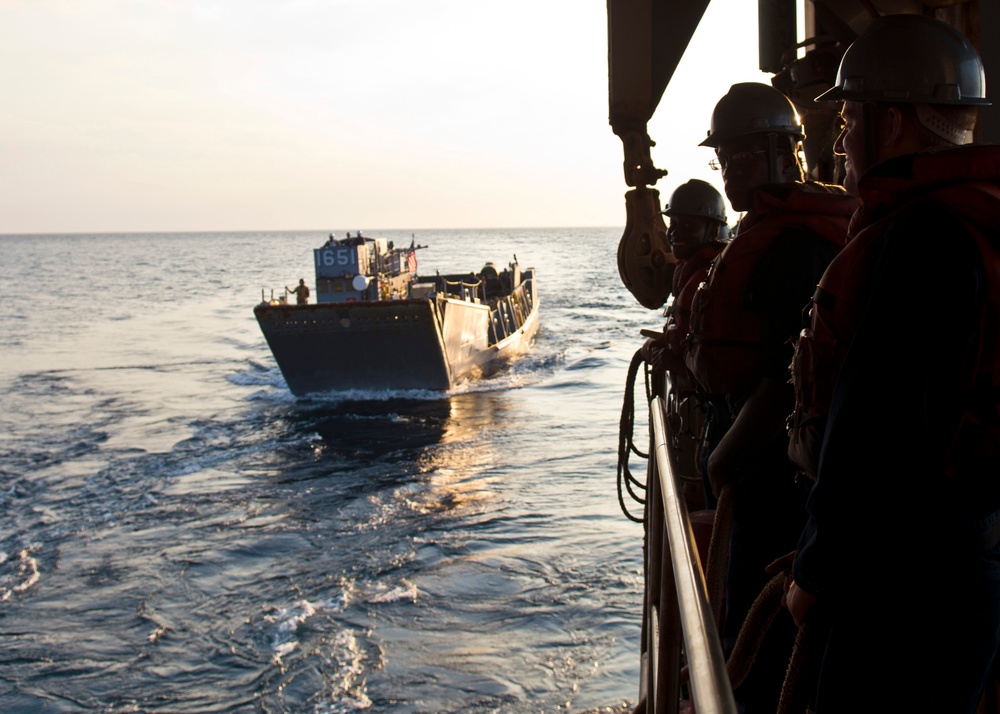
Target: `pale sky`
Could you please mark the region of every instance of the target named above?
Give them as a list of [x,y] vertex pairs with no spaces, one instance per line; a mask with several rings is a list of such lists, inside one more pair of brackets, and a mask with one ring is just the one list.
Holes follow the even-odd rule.
[[[0,234],[74,232],[380,229],[621,226],[625,223],[621,143],[608,125],[606,0],[123,0],[0,0]],[[737,81],[769,81],[757,70],[756,3],[745,0],[713,0],[649,127],[655,164],[671,172],[657,184],[664,202],[676,186],[694,176],[722,185],[707,165],[712,150],[696,146],[704,137],[715,102]]]

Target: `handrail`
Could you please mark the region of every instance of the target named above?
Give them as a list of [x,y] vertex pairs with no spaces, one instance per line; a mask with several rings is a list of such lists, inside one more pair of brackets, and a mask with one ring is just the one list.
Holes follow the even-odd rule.
[[[444,278],[445,288],[445,292],[450,295],[455,295],[464,301],[474,302],[474,298],[480,290],[477,290],[485,284],[481,279],[473,283],[469,283],[462,279],[454,281]],[[456,292],[451,292],[451,288],[456,286],[460,289]]]
[[[735,714],[737,709],[726,668],[726,661],[707,594],[703,570],[696,549],[695,540],[684,498],[679,491],[668,452],[667,431],[664,419],[664,401],[657,395],[650,402],[652,434],[651,465],[658,477],[659,492],[662,498],[663,528],[667,545],[662,551],[664,560],[669,559],[672,566],[673,587],[661,587],[662,592],[673,591],[683,635],[691,696],[698,714]],[[647,703],[647,712],[657,713],[657,702],[651,701]],[[654,691],[666,683],[653,682]],[[647,513],[658,506],[647,503]],[[669,575],[662,571],[661,576],[665,581]]]

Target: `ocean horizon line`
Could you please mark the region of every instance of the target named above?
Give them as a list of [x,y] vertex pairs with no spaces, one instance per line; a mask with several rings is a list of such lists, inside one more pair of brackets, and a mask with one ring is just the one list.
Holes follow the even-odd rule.
[[[356,234],[358,229],[307,229],[289,228],[285,229],[198,229],[180,230],[92,231],[0,232],[0,238],[91,236],[211,235],[296,233],[297,234],[316,233],[325,238],[331,235]],[[394,228],[360,229],[362,234],[375,237],[383,233],[403,233],[456,232],[467,231],[484,232],[550,230],[624,230],[624,226],[511,226],[507,227],[405,228]]]

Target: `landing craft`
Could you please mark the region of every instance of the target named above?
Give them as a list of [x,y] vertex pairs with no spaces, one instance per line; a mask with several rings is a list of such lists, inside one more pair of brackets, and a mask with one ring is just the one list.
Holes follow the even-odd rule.
[[493,263],[486,263],[480,271],[445,275],[417,276],[416,251],[426,246],[399,247],[386,239],[358,235],[329,240],[314,251],[316,304],[307,304],[307,292],[301,304],[289,305],[286,294],[264,296],[253,312],[291,392],[297,396],[315,392],[353,389],[376,390],[448,390],[460,382],[489,376],[524,354],[529,349],[539,324],[535,268],[522,269],[516,258],[499,272]]
[[[631,476],[627,467],[632,435],[623,435],[619,455],[619,489],[644,503],[642,517],[629,516],[644,523],[645,584],[642,629],[638,712],[678,712],[682,663],[690,673],[687,688],[700,713],[737,711],[695,537],[702,527],[689,513],[688,484],[700,480],[694,467],[696,432],[671,400],[669,382],[651,402],[649,465],[645,484]],[[624,159],[626,226],[618,247],[618,267],[622,282],[640,304],[652,310],[666,303],[675,259],[670,252],[656,182],[668,173],[654,164],[651,150],[656,144],[646,128],[704,13],[710,0],[608,0],[610,126],[623,143]],[[771,74],[771,84],[793,101],[805,127],[804,151],[810,178],[827,183],[842,183],[843,160],[832,152],[839,129],[839,105],[811,101],[834,84],[842,54],[876,16],[887,14],[924,14],[958,28],[976,47],[994,84],[1000,76],[1000,3],[990,0],[843,0],[759,0],[759,70]],[[1000,143],[1000,103],[983,109],[973,139],[974,143]],[[804,37],[797,36],[797,5],[803,9]]]

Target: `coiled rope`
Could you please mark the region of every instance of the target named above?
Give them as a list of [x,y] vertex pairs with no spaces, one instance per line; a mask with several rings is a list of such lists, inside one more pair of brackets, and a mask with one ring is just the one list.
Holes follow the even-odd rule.
[[[627,491],[632,500],[644,506],[646,502],[644,495],[640,495],[637,491],[645,492],[647,485],[633,476],[628,464],[631,452],[644,459],[648,459],[648,454],[641,451],[636,447],[633,440],[634,428],[634,388],[639,369],[645,362],[640,348],[634,355],[630,363],[627,376],[624,399],[619,426],[618,458],[617,467],[617,490],[619,503],[623,513],[629,520],[639,523],[645,522],[643,517],[633,515],[629,510],[624,497],[624,492]],[[647,402],[651,399],[648,368],[644,373]]]

